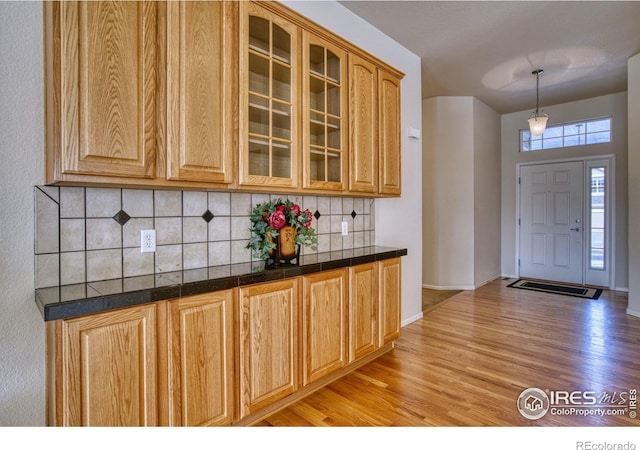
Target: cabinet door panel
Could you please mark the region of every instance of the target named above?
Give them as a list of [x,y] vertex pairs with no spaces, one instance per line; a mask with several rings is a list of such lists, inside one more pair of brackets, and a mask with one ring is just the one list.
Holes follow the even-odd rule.
[[348,326],[347,314],[346,275],[344,269],[334,271],[324,272],[303,277],[303,384],[306,385],[346,365],[348,361],[347,336]]
[[233,357],[234,342],[233,331],[233,295],[231,290],[198,295],[170,302],[170,384],[170,414],[169,425],[195,426],[226,425],[232,423],[234,398],[233,389],[234,382]]
[[240,290],[240,298],[241,318],[239,322],[241,343],[240,372],[241,417],[244,417],[295,391],[298,385],[297,366],[297,338],[297,279],[251,286]]
[[378,298],[377,263],[370,263],[351,267],[350,272],[350,291],[349,314],[350,326],[350,360],[353,361],[369,353],[378,348]]
[[380,322],[380,345],[382,346],[398,338],[400,334],[401,300],[401,262],[400,258],[395,258],[379,262],[380,289],[379,293],[380,310],[379,314]]
[[350,55],[349,59],[350,89],[350,172],[349,187],[350,191],[377,193],[378,187],[377,181],[378,175],[378,97],[377,68],[367,61],[354,55]]
[[379,75],[379,124],[380,136],[379,181],[379,192],[383,194],[399,195],[401,191],[401,166],[400,125],[400,80],[380,70]]
[[235,81],[232,70],[233,49],[231,24],[234,20],[233,11],[235,7],[232,2],[207,1],[203,2],[167,2],[167,147],[168,157],[167,175],[168,179],[225,183],[233,182],[233,124]]
[[299,185],[298,163],[300,139],[298,129],[299,92],[300,70],[298,61],[299,55],[299,30],[293,23],[253,2],[240,2],[239,87],[239,181],[240,185],[274,186],[294,188]]
[[340,191],[345,189],[347,163],[346,158],[348,145],[347,124],[348,97],[347,92],[347,73],[348,65],[345,51],[308,32],[303,33],[302,55],[303,77],[302,81],[303,123],[303,172],[304,187]]
[[61,90],[57,114],[61,114],[58,151],[61,155],[61,173],[151,178],[155,176],[155,79],[155,50],[157,5],[153,2],[60,2],[60,47],[59,63]]
[[155,305],[148,305],[63,321],[62,330],[63,373],[62,378],[63,426],[151,426],[157,424],[156,351]]

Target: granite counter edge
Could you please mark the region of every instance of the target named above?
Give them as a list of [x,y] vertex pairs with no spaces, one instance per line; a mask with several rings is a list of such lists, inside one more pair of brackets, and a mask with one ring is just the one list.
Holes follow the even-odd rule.
[[163,287],[156,287],[134,291],[103,295],[89,298],[65,301],[54,303],[44,303],[36,290],[35,300],[45,322],[61,319],[68,319],[126,307],[136,306],[165,300],[176,299],[187,296],[229,289],[299,276],[330,270],[358,265],[407,255],[407,249],[390,249],[383,251],[369,254],[319,262],[303,265],[285,266],[254,273],[235,275],[190,282],[185,282]]

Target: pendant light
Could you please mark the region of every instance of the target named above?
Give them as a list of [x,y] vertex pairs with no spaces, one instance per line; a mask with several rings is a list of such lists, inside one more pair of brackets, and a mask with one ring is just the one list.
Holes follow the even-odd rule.
[[546,127],[549,116],[542,111],[541,113],[539,110],[539,76],[543,71],[543,69],[538,69],[531,72],[536,76],[536,108],[535,110],[528,119],[530,131],[532,136],[538,136],[542,135]]

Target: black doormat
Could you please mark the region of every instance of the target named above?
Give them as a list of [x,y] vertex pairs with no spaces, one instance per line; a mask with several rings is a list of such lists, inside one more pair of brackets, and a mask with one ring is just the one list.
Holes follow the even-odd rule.
[[589,299],[598,299],[602,293],[602,289],[593,288],[581,286],[561,284],[548,282],[525,280],[527,279],[520,279],[508,285],[508,287],[524,289],[548,293],[558,294]]

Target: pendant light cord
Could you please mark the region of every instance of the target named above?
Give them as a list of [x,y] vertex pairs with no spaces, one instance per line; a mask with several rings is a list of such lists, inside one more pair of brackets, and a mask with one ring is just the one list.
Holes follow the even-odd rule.
[[543,69],[537,69],[531,73],[536,75],[536,107],[535,116],[538,117],[539,115],[539,74],[543,72]]

